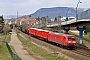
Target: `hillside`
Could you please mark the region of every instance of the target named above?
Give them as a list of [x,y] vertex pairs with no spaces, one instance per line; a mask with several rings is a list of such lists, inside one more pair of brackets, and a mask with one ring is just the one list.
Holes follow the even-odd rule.
[[[54,18],[54,17],[62,16],[62,17],[65,17],[68,9],[68,10],[68,16],[75,16],[76,15],[76,9],[71,7],[53,7],[53,8],[41,8],[34,13],[29,15],[27,15],[27,17],[31,15],[31,17],[37,18],[36,17],[40,16],[40,17],[43,17],[43,16],[49,16],[49,17]],[[87,10],[85,8],[78,8],[78,13],[81,13],[83,11]],[[68,10],[69,9],[69,10]]]

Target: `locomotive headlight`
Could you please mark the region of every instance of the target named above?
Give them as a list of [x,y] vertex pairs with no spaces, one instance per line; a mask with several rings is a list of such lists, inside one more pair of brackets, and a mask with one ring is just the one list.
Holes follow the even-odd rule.
[[76,42],[72,42],[75,44],[76,44]]
[[68,43],[71,43],[71,41],[68,41]]

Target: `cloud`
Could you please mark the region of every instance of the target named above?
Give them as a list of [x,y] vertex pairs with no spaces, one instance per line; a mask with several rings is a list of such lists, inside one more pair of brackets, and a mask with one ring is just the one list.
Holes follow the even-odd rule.
[[36,6],[42,4],[40,2],[36,0],[32,1],[30,0],[30,1],[22,3],[21,4],[25,6]]
[[0,2],[4,2],[15,3],[26,2],[30,0],[0,0]]
[[5,2],[0,2],[0,6],[4,6],[5,4]]
[[[2,14],[15,14],[17,10],[18,11],[19,11],[20,14],[28,14],[32,13],[41,8],[54,7],[69,7],[67,6],[72,7],[76,7],[76,6],[78,2],[78,0],[0,0],[0,9],[1,7],[0,12]],[[79,4],[79,7],[90,7],[89,4],[90,1],[88,0],[81,0],[82,2],[82,4]]]
[[73,3],[72,4],[73,0],[38,0],[40,1],[36,0],[8,0],[10,1],[6,0],[2,0],[4,1],[0,0],[3,2],[0,2],[0,5],[3,6],[12,6],[16,7],[14,6],[19,7],[25,7],[29,6],[30,7],[37,7],[35,6],[40,7],[44,7],[57,6],[71,6],[69,5],[74,6],[75,4],[75,2]]

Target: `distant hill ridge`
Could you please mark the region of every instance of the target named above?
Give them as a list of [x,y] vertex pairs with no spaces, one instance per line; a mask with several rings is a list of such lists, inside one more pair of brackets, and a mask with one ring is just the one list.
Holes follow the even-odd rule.
[[[38,17],[38,16],[43,17],[43,16],[49,16],[50,18],[58,17],[58,16],[66,17],[67,10],[68,10],[68,16],[75,16],[76,15],[76,9],[72,7],[53,7],[53,8],[41,8],[34,13],[33,14],[27,15],[27,17],[31,16],[32,17],[36,18],[36,17]],[[88,8],[78,8],[78,14],[88,9]],[[68,9],[69,9],[69,10]]]

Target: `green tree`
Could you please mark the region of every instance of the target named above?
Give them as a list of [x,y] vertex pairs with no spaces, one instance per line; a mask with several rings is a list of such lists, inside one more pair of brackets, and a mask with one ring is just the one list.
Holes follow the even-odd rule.
[[47,27],[46,22],[46,18],[44,17],[41,18],[42,22],[42,27],[40,28],[45,29]]
[[4,22],[3,16],[0,16],[0,33],[2,33],[3,32]]
[[13,24],[10,24],[10,28],[13,29]]
[[90,33],[90,26],[87,26],[85,31],[84,32],[86,35],[89,31]]
[[40,21],[41,19],[39,15],[36,19],[36,20]]

